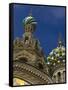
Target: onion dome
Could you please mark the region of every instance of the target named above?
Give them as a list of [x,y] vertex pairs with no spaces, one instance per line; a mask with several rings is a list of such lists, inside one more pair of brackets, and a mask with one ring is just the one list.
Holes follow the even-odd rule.
[[31,16],[27,16],[29,17],[25,17],[25,19],[23,21],[24,26],[28,24],[36,25],[37,23],[35,20],[35,18]]
[[65,63],[65,46],[64,48],[63,44],[61,40],[59,40],[58,45],[58,47],[52,50],[47,58],[48,64],[55,65],[61,63]]
[[34,32],[36,28],[36,25],[37,23],[35,19],[30,12],[30,15],[24,18],[23,23],[25,30],[25,32]]

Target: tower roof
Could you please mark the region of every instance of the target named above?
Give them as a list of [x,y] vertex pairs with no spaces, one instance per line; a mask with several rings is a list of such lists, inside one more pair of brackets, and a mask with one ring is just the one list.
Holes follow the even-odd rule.
[[24,21],[23,19],[23,24],[25,25],[29,24],[33,24],[33,25],[37,24],[36,20],[35,19],[32,15],[32,12],[30,10],[29,16],[25,17]]
[[57,48],[56,48],[52,50],[47,58],[48,62],[52,64],[53,65],[54,63],[54,65],[62,62],[63,64],[65,61],[65,46],[64,48],[60,35],[59,37],[58,44]]

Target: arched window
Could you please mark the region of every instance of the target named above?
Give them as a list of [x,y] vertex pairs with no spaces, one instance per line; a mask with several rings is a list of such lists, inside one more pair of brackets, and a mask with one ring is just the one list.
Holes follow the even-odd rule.
[[33,25],[29,24],[25,27],[25,31],[28,32],[30,32],[32,30],[32,26]]
[[39,69],[43,69],[43,65],[40,63],[38,63]]
[[26,41],[26,40],[30,39],[26,36],[25,39],[25,43]]
[[27,58],[23,57],[21,57],[20,59],[19,57],[19,62],[24,63],[28,62],[27,61]]
[[58,83],[61,83],[61,72],[58,72]]

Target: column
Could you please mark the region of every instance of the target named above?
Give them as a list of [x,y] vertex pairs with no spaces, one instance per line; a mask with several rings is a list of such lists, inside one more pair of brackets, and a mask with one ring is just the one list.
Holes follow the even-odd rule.
[[56,83],[56,76],[54,74],[53,79],[54,83]]
[[65,82],[64,81],[63,78],[64,80],[64,76],[62,71],[61,73],[61,83]]
[[58,75],[56,75],[56,83],[58,83]]
[[65,71],[63,71],[63,82],[65,82]]

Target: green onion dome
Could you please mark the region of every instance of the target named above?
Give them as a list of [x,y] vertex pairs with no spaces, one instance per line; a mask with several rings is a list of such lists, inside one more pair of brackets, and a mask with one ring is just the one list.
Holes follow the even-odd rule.
[[56,65],[56,64],[60,63],[64,63],[65,61],[65,47],[61,45],[62,46],[59,46],[51,51],[48,57],[47,58],[48,64]]
[[25,17],[25,19],[23,21],[24,26],[28,24],[33,24],[33,25],[37,24],[37,23],[34,18],[35,17],[29,16],[27,17]]

